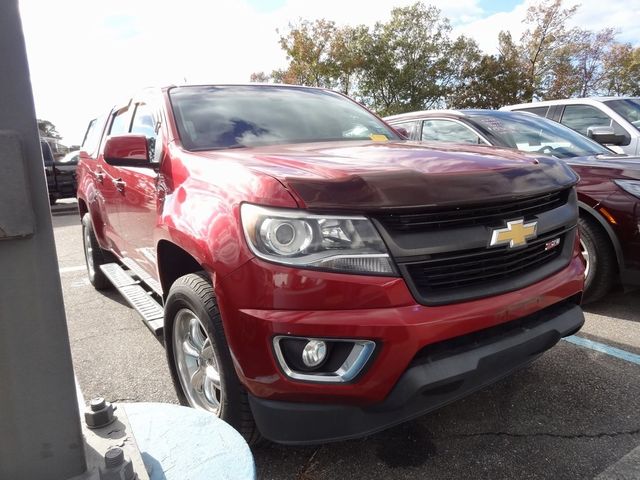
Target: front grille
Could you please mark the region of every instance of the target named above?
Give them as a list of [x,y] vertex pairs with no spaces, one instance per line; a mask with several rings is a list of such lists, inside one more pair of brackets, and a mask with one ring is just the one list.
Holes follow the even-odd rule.
[[[485,248],[432,255],[430,259],[422,262],[405,264],[406,269],[416,289],[420,291],[421,295],[427,296],[432,293],[441,293],[452,290],[471,287],[514,277],[531,269],[536,269],[556,259],[562,253],[565,234],[565,230],[561,229],[547,233],[531,242],[525,247],[515,250],[504,247],[493,249]],[[547,250],[547,243],[555,239],[560,239],[560,244]]]
[[477,225],[490,226],[500,225],[505,219],[528,218],[564,205],[567,201],[571,188],[559,191],[521,198],[517,200],[491,203],[480,206],[454,207],[445,209],[436,208],[413,213],[388,213],[376,217],[389,232],[419,232],[473,226]]

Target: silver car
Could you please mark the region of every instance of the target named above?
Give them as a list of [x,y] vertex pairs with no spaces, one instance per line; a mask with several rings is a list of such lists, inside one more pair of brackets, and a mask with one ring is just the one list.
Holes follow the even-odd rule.
[[501,109],[511,111],[526,111],[556,121],[610,148],[618,153],[624,153],[628,155],[640,155],[640,97],[593,97],[591,98],[577,98],[546,101],[508,106]]

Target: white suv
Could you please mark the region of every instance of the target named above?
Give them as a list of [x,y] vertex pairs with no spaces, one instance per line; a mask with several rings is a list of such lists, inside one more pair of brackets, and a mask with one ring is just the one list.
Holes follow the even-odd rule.
[[519,111],[525,111],[539,115],[563,124],[587,136],[619,153],[624,153],[628,155],[640,155],[640,97],[593,97],[545,101],[533,103],[514,105],[504,107],[500,110]]

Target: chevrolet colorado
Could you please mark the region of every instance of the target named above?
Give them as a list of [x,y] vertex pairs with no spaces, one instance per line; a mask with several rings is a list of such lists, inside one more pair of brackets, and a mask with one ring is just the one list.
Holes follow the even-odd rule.
[[476,146],[432,148],[405,140],[382,120],[343,95],[321,89],[276,85],[201,85],[148,90],[109,111],[107,115],[90,123],[80,155],[78,196],[89,279],[98,290],[113,284],[140,313],[150,329],[163,337],[176,392],[184,404],[216,413],[252,441],[260,437],[289,444],[325,442],[367,435],[415,417],[464,396],[513,372],[580,328],[584,320],[579,304],[583,288],[584,266],[577,236],[576,174],[559,160]]

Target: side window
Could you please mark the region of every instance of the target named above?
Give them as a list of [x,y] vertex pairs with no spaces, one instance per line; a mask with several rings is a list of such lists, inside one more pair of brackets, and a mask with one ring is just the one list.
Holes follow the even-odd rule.
[[136,107],[131,127],[131,133],[136,134],[145,135],[148,140],[150,159],[156,163],[160,161],[161,151],[161,141],[158,139],[160,131],[157,121],[154,118],[153,111],[147,104],[139,103]]
[[115,114],[108,134],[112,136],[116,135],[125,134],[129,132],[130,122],[131,118],[129,109],[123,109]]
[[535,114],[542,117],[546,117],[549,107],[547,106],[543,106],[545,107],[536,107],[524,108],[520,108],[513,111],[523,112],[527,112]]
[[621,145],[625,146],[630,144],[631,138],[628,132],[618,123],[603,112],[596,108],[588,105],[567,105],[562,116],[561,123],[568,127],[573,129],[586,136],[588,128],[594,126],[600,126],[613,127],[615,134],[624,136],[625,140]]
[[433,120],[424,120],[422,127],[421,141],[431,141],[453,143],[464,143],[479,144],[484,143],[477,134],[467,127],[457,122],[446,120],[435,119]]
[[594,126],[611,126],[612,119],[607,115],[596,108],[588,105],[567,105],[562,116],[561,123],[586,136],[588,128]]
[[406,122],[394,123],[391,125],[395,128],[403,128],[407,130],[408,134],[408,138],[413,140],[417,138],[418,136],[416,133],[418,125],[418,121],[410,121]]
[[98,149],[104,128],[106,118],[104,115],[103,117],[95,119],[90,122],[86,132],[82,143],[81,148],[90,155],[94,155]]
[[41,140],[40,145],[41,143],[41,148],[43,157],[43,161],[45,165],[53,165],[54,163],[54,159],[53,154],[51,148],[47,142],[43,140]]
[[131,128],[131,133],[143,135],[147,136],[149,138],[156,138],[155,123],[151,110],[146,104],[138,104],[136,108]]

